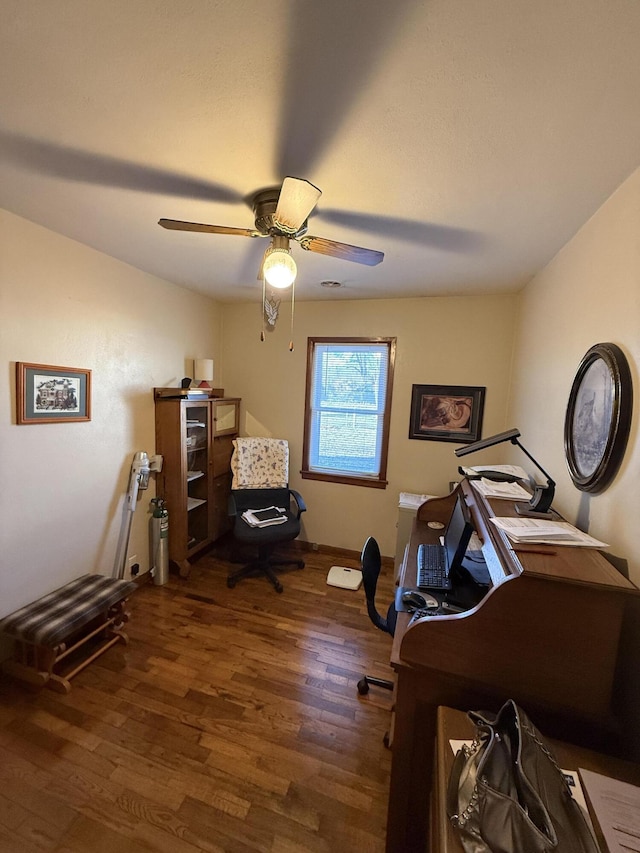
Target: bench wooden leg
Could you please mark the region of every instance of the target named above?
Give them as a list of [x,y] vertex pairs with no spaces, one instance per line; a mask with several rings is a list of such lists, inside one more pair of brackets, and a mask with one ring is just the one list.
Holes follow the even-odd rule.
[[77,664],[75,668],[68,672],[66,672],[64,676],[53,671],[45,685],[55,691],[61,693],[69,693],[71,689],[71,679],[97,658],[118,642],[128,643],[128,638],[124,632],[118,631],[114,631],[108,640],[97,648],[87,657]]
[[[68,693],[71,688],[70,680],[115,644],[120,643],[128,644],[128,637],[121,627],[128,621],[129,615],[125,609],[125,599],[111,607],[103,620],[78,636],[72,644],[62,643],[53,648],[37,645],[18,639],[14,639],[14,659],[3,662],[2,667],[4,672],[27,684],[38,688],[46,686],[60,693]],[[86,656],[81,657],[66,670],[62,665],[71,655],[79,651],[93,639],[98,643],[87,647]]]
[[50,677],[50,673],[40,670],[36,667],[26,665],[19,660],[5,660],[2,665],[3,672],[24,683],[39,688],[44,686],[48,681]]

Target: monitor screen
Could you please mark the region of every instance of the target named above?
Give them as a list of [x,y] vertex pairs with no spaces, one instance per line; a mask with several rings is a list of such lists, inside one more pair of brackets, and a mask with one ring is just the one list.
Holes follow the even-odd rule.
[[458,495],[455,505],[444,534],[444,542],[447,576],[460,565],[466,552],[473,529],[472,525],[468,519],[462,496]]

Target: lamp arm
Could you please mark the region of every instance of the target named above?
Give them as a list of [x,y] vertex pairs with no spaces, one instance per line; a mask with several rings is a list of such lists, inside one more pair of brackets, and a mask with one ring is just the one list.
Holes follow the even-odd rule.
[[547,479],[549,486],[555,487],[555,481],[551,477],[533,457],[523,446],[517,439],[517,437],[511,438],[511,443],[517,445],[533,463],[544,475]]
[[485,449],[507,441],[518,446],[526,456],[547,479],[547,485],[545,486],[535,483],[531,500],[528,504],[515,504],[516,513],[523,515],[536,517],[555,518],[559,517],[551,509],[555,493],[555,482],[550,476],[518,440],[520,433],[516,428],[494,435],[471,444],[465,447],[456,449],[454,454],[459,457]]
[[552,517],[552,512],[551,507],[555,494],[555,482],[550,476],[525,448],[517,441],[517,437],[512,437],[511,442],[519,447],[536,467],[542,472],[547,479],[547,486],[542,486],[536,483],[534,487],[533,496],[528,504],[516,504],[516,512],[521,515],[527,516]]

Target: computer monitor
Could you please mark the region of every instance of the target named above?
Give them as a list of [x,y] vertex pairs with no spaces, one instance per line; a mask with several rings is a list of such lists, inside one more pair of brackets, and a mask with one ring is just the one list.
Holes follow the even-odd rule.
[[461,566],[464,557],[473,531],[473,525],[469,520],[464,501],[461,495],[458,495],[444,535],[444,544],[447,576]]

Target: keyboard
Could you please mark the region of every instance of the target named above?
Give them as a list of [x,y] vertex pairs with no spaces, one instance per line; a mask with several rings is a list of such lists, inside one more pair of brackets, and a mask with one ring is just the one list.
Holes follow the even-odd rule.
[[442,545],[428,544],[419,544],[417,554],[417,585],[419,589],[451,590],[451,580],[447,577],[444,552]]
[[409,621],[408,626],[410,626],[419,619],[424,618],[422,617],[441,615],[439,608],[426,608],[421,608],[414,610]]

